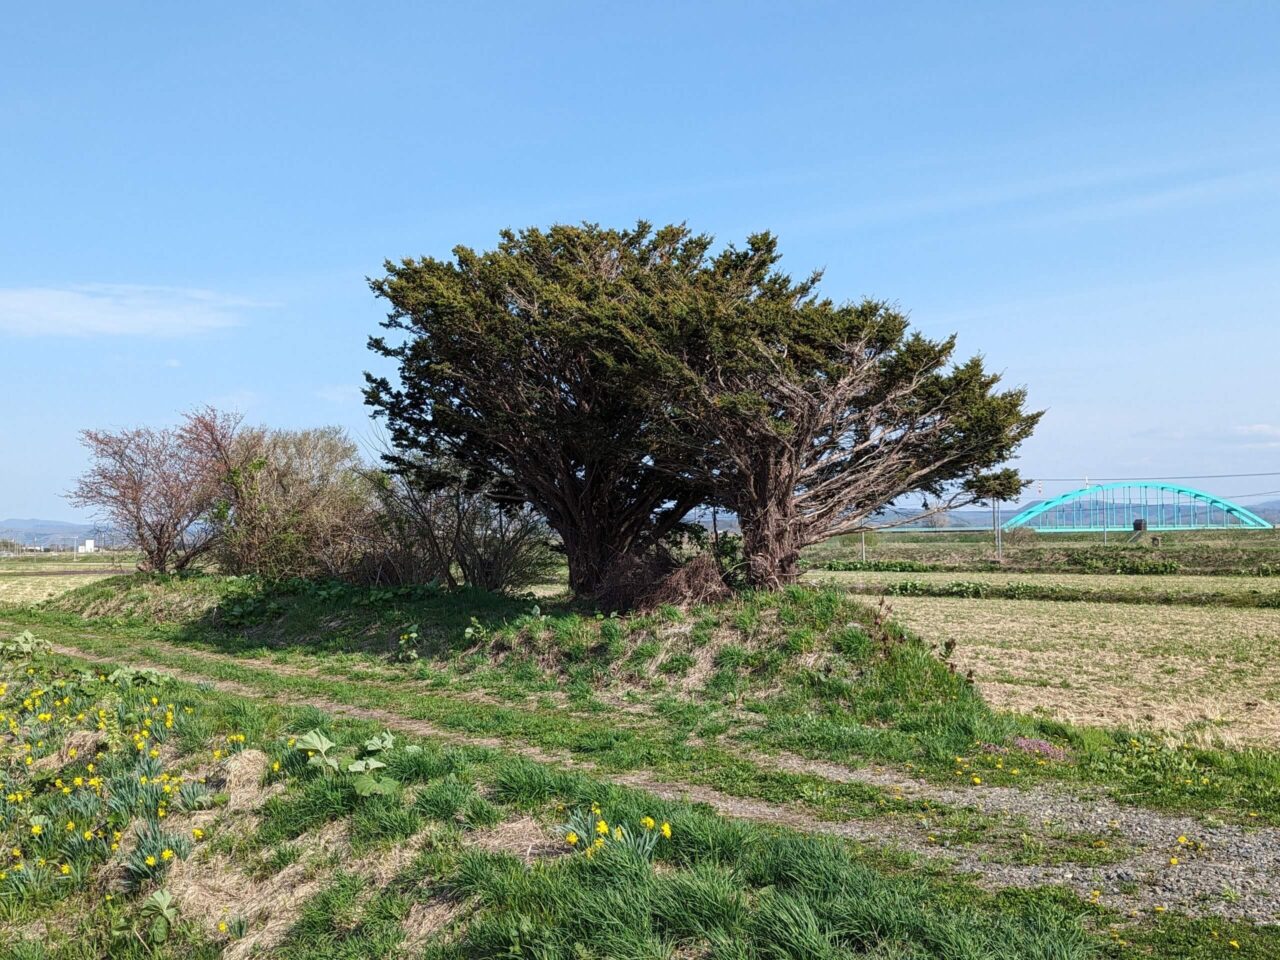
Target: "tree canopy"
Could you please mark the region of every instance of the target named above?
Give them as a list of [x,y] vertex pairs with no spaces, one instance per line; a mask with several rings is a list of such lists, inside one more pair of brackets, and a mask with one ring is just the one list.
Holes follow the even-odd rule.
[[398,379],[368,375],[367,400],[386,421],[402,461],[418,453],[450,458],[493,480],[495,496],[528,503],[545,516],[564,544],[574,590],[593,592],[621,559],[652,549],[698,505],[719,504],[739,514],[751,583],[773,587],[796,577],[799,550],[809,543],[855,529],[907,494],[920,494],[932,510],[1015,493],[1022,485],[1014,470],[999,469],[1033,428],[1039,415],[1025,412],[1023,390],[1002,390],[979,358],[953,363],[955,339],[931,340],[911,331],[905,314],[880,300],[840,305],[817,295],[817,273],[797,282],[778,270],[777,241],[766,232],[712,254],[712,239],[676,225],[655,230],[644,222],[627,231],[587,224],[502,233],[497,249],[483,253],[459,246],[450,262],[429,258],[386,263],[386,276],[370,281],[374,292],[392,306],[384,326],[403,335],[394,344],[382,335],[369,339],[372,350],[398,364]]

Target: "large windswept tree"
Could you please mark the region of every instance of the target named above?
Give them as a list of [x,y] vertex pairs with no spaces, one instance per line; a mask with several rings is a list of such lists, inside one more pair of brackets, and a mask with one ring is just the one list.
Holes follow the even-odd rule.
[[679,464],[658,462],[653,455],[654,417],[626,343],[633,327],[644,327],[661,296],[692,285],[704,269],[710,240],[676,226],[654,231],[644,223],[626,232],[586,225],[503,233],[497,249],[484,253],[458,246],[451,262],[428,258],[385,264],[387,274],[370,285],[392,307],[384,326],[403,335],[394,343],[383,337],[370,338],[371,350],[398,363],[398,382],[369,374],[366,400],[387,420],[392,442],[406,457],[416,452],[454,460],[494,482],[494,495],[532,504],[560,536],[575,591],[595,592],[621,558],[647,550],[673,530],[705,494],[684,479]]
[[1012,498],[1023,486],[1015,471],[999,467],[1032,431],[1040,415],[1024,411],[1024,390],[997,391],[999,377],[986,372],[979,356],[953,365],[954,337],[934,341],[910,331],[905,315],[877,300],[839,306],[814,294],[817,274],[798,284],[773,269],[778,259],[774,238],[761,233],[737,257],[750,278],[754,295],[731,303],[717,295],[696,295],[671,302],[665,316],[646,331],[640,353],[656,366],[649,383],[654,405],[664,410],[668,460],[680,463],[687,477],[713,491],[713,500],[738,513],[751,584],[771,588],[796,580],[802,547],[865,527],[890,504],[918,494],[924,516],[993,497]]
[[717,503],[739,514],[752,584],[769,588],[794,580],[802,547],[863,525],[895,501],[919,493],[933,510],[1016,493],[1021,484],[1015,472],[1000,469],[1039,417],[1025,412],[1022,391],[1000,391],[978,358],[953,366],[954,342],[912,335],[904,316],[881,302],[837,305],[816,295],[817,274],[797,283],[777,270],[776,241],[766,233],[712,255],[710,239],[674,225],[655,231],[643,223],[631,232],[566,226],[504,234],[497,250],[482,254],[459,246],[451,262],[428,258],[391,263],[371,287],[393,307],[384,326],[401,334],[396,342],[371,337],[371,349],[398,364],[398,381],[368,375],[367,401],[383,416],[405,464],[416,454],[452,459],[492,481],[495,495],[533,505],[563,540],[574,590],[594,592],[619,560],[654,546],[697,504]]

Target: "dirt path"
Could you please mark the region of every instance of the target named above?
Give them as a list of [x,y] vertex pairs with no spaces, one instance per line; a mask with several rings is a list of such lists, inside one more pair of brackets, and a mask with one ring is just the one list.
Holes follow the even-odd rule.
[[[1213,915],[1271,923],[1280,922],[1280,829],[1266,828],[1250,831],[1234,826],[1208,827],[1189,817],[1176,817],[1043,789],[989,788],[957,791],[927,783],[883,767],[851,768],[792,756],[750,753],[746,758],[766,768],[805,773],[840,782],[859,782],[881,787],[897,795],[1028,820],[1030,831],[1036,823],[1089,832],[1110,831],[1134,846],[1136,852],[1124,861],[1102,867],[1018,865],[993,861],[989,849],[939,846],[928,838],[928,826],[899,819],[820,820],[791,806],[735,797],[701,785],[665,780],[645,770],[606,776],[607,780],[665,797],[706,803],[723,815],[901,849],[975,875],[983,885],[993,888],[1060,884],[1122,911],[1149,911],[1161,906],[1194,915]],[[455,744],[499,749],[545,763],[595,771],[595,765],[529,745],[452,731],[387,710],[354,706],[322,698],[273,696],[250,684],[212,678],[126,654],[130,666],[148,667],[183,680],[244,697],[296,706],[312,706],[336,715],[374,721],[396,731]],[[54,652],[102,665],[120,664],[121,658],[104,657],[56,642]],[[249,665],[254,662],[185,648],[181,652],[212,663]],[[315,677],[312,670],[277,664],[262,664],[281,674]]]

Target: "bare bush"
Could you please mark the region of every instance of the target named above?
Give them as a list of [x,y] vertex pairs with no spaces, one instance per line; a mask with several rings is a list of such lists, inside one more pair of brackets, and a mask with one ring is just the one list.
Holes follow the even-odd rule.
[[557,565],[548,525],[529,509],[495,504],[485,487],[472,487],[448,466],[416,462],[392,474],[374,474],[371,479],[381,501],[381,522],[390,539],[376,558],[402,582],[438,581],[454,588],[462,583],[488,590],[517,589],[545,579]]
[[244,429],[221,454],[223,469],[222,498],[214,515],[220,535],[216,552],[223,569],[235,573],[251,573],[271,579],[298,577],[344,577],[360,566],[375,529],[377,502],[367,485],[356,445],[340,427],[293,430]]
[[697,555],[654,584],[637,598],[637,606],[645,610],[667,605],[686,607],[725,601],[733,595],[733,591],[725,576],[715,555],[707,551]]
[[183,571],[213,547],[219,531],[207,520],[221,490],[221,468],[215,450],[234,445],[240,417],[206,408],[188,414],[180,428],[137,428],[119,431],[84,430],[80,440],[88,448],[92,462],[67,498],[76,507],[89,509],[127,534],[144,556],[141,568],[162,573]]

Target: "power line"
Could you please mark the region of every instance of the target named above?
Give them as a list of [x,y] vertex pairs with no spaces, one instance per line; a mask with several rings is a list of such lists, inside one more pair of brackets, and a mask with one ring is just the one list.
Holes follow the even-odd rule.
[[[1238,477],[1251,476],[1280,476],[1280,471],[1276,471],[1269,474],[1190,474],[1186,476],[1095,476],[1093,480],[1107,480],[1113,483],[1139,483],[1144,480],[1234,480]],[[1038,476],[1033,478],[1036,483],[1049,484],[1077,484],[1085,478],[1082,476]]]
[[1272,491],[1267,491],[1241,495],[1230,495],[1223,498],[1229,500],[1249,499],[1255,497],[1276,495],[1280,495],[1280,490],[1274,490]]

